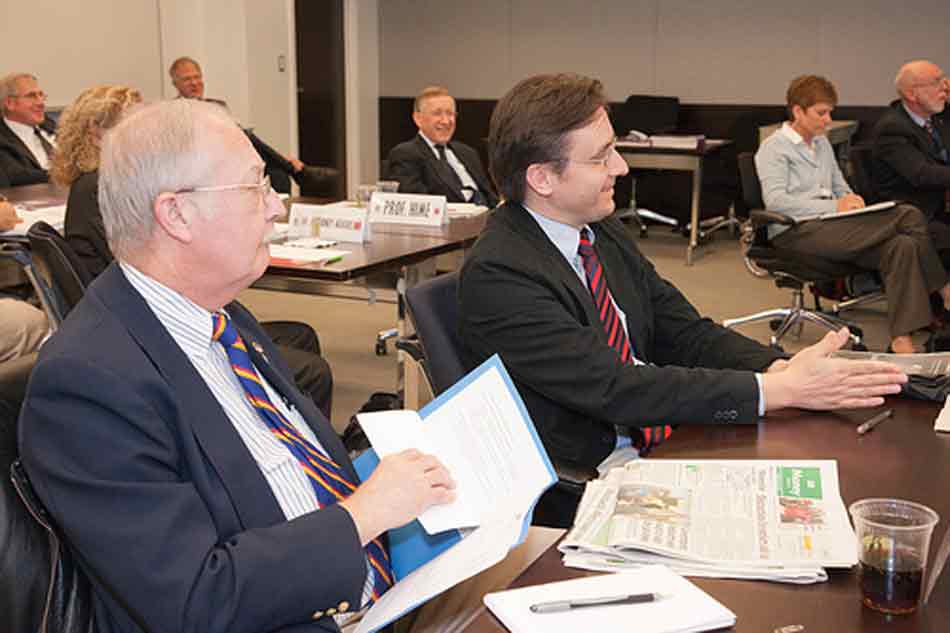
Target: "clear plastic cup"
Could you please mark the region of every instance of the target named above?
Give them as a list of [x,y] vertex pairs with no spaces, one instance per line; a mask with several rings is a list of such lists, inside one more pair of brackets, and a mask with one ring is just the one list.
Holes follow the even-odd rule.
[[377,185],[361,185],[358,187],[357,200],[359,207],[366,207],[368,206],[373,193],[377,191]]
[[889,614],[906,614],[916,610],[920,600],[932,532],[939,519],[937,513],[923,505],[906,500],[877,498],[857,501],[850,506],[849,510],[853,520],[858,542],[859,578],[863,603],[869,608]]
[[379,191],[387,193],[397,193],[399,188],[399,181],[393,180],[381,180],[376,182],[376,186]]

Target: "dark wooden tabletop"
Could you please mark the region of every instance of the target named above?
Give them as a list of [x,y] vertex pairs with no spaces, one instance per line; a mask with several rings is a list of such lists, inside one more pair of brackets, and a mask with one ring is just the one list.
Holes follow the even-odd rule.
[[706,139],[701,148],[687,148],[641,145],[640,144],[630,145],[623,145],[622,139],[616,147],[617,151],[621,154],[627,153],[636,154],[662,154],[704,156],[714,153],[734,143],[729,139]]
[[[891,398],[887,406],[895,410],[894,416],[863,436],[858,436],[854,428],[876,411],[815,414],[789,411],[769,416],[768,422],[745,426],[703,426],[679,427],[672,439],[655,451],[655,458],[762,459],[837,459],[841,492],[846,506],[858,499],[872,497],[896,497],[918,501],[936,510],[941,516],[931,547],[931,560],[950,521],[950,434],[937,434],[932,427],[939,408],[935,404]],[[940,578],[928,605],[911,616],[885,616],[862,606],[855,573],[844,570],[832,573],[829,582],[801,586],[768,582],[694,578],[690,579],[737,614],[737,624],[731,629],[740,633],[771,633],[786,625],[803,625],[802,633],[950,633],[950,569]],[[581,576],[588,572],[565,568],[553,547],[511,584],[512,588]],[[466,629],[464,633],[501,633],[507,630],[486,610]]]

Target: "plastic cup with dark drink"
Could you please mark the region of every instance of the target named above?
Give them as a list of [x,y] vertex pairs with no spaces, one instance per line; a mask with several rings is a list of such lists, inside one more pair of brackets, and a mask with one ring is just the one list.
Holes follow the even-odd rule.
[[863,603],[869,608],[889,614],[905,614],[915,611],[920,600],[931,535],[940,517],[931,509],[918,503],[895,499],[865,499],[853,503],[849,508],[854,524],[858,542],[859,578]]

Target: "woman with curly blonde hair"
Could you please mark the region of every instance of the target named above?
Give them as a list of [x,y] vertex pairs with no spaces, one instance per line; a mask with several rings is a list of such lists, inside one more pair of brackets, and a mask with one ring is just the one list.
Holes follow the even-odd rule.
[[57,148],[50,169],[51,180],[61,185],[70,186],[65,223],[66,238],[83,263],[90,277],[95,277],[112,261],[112,255],[107,243],[98,202],[98,173],[101,137],[105,131],[115,125],[127,109],[143,100],[138,90],[124,86],[104,85],[85,90],[64,112],[57,128]]

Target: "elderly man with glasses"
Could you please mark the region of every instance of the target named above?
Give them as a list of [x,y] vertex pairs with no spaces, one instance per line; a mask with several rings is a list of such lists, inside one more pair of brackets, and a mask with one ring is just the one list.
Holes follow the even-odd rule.
[[36,77],[27,73],[13,73],[0,79],[0,105],[3,115],[0,125],[0,169],[13,186],[48,182],[48,168],[55,143],[54,126],[45,116],[46,95],[40,88]]
[[934,63],[924,60],[916,60],[903,65],[895,78],[895,86],[899,97],[877,123],[873,131],[872,177],[877,196],[883,199],[896,199],[906,201],[921,209],[931,222],[931,230],[938,244],[946,243],[950,230],[950,133],[946,117],[941,116],[950,97],[950,86],[941,68]]
[[415,518],[428,507],[454,498],[452,478],[435,457],[410,450],[384,458],[370,477],[360,482],[341,442],[315,406],[293,384],[289,369],[257,321],[235,298],[265,271],[269,258],[267,237],[284,208],[264,177],[264,164],[244,134],[220,107],[184,99],[157,103],[138,109],[104,135],[100,170],[100,196],[107,237],[117,260],[94,282],[58,332],[40,353],[23,406],[20,443],[22,458],[36,490],[93,580],[97,630],[101,633],[138,630],[212,633],[337,631],[340,621],[376,600],[393,583],[384,533]]

